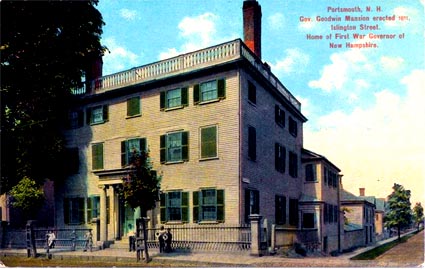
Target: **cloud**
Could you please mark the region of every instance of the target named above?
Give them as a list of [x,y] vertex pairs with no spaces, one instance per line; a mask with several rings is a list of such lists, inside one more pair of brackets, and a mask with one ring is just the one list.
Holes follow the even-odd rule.
[[106,53],[103,58],[104,65],[103,74],[106,75],[124,70],[132,67],[138,65],[139,56],[124,47],[116,42],[115,38],[108,38],[101,41],[108,49],[110,51]]
[[403,58],[399,57],[394,57],[382,56],[380,60],[380,62],[382,69],[383,69],[390,72],[394,72],[398,71],[403,68],[404,60]]
[[285,24],[285,18],[283,14],[281,13],[275,13],[267,18],[268,25],[271,30],[280,30],[284,28]]
[[121,17],[128,21],[133,21],[137,16],[137,12],[135,10],[131,10],[127,9],[124,8],[119,11],[120,17]]
[[[365,82],[359,83],[360,81],[355,82],[355,78],[358,73],[367,72],[373,72],[373,66],[363,52],[356,50],[349,50],[339,53],[334,53],[330,56],[331,64],[325,65],[320,72],[321,76],[318,80],[313,80],[308,83],[309,87],[320,89],[326,92],[339,91],[344,90],[347,83],[354,84],[360,87],[355,90],[361,90],[366,86]],[[354,89],[350,89],[351,92]]]
[[275,64],[271,64],[272,71],[279,76],[284,76],[296,72],[302,72],[309,65],[310,59],[309,55],[304,53],[303,51],[297,48],[290,49],[286,49],[284,59],[278,60]]
[[396,89],[384,89],[374,94],[374,102],[369,108],[363,109],[357,108],[349,113],[337,110],[319,118],[318,122],[319,129],[305,128],[304,133],[304,139],[305,147],[324,155],[332,162],[342,169],[344,187],[356,193],[359,187],[365,187],[370,190],[369,195],[376,195],[380,197],[385,197],[391,192],[391,188],[394,182],[400,183],[412,191],[412,201],[419,201],[424,202],[425,178],[425,145],[422,140],[425,135],[425,123],[420,119],[420,115],[425,115],[425,107],[422,102],[425,98],[425,92],[422,87],[425,83],[425,70],[415,70],[403,78],[393,88],[403,87],[403,95],[395,94]]
[[231,39],[232,38],[228,38],[220,37],[217,33],[217,25],[220,19],[217,15],[209,12],[197,16],[191,17],[186,17],[182,19],[178,25],[179,33],[180,38],[184,40],[182,45],[178,48],[169,48],[159,54],[160,60],[172,57],[186,52],[193,51],[217,44],[218,44]]

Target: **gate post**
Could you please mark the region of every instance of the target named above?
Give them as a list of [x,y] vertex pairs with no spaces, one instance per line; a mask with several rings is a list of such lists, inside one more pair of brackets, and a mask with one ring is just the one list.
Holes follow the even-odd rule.
[[32,257],[36,258],[37,256],[35,240],[34,227],[35,220],[28,220],[26,226],[26,234],[27,252],[27,257]]
[[250,255],[253,256],[262,256],[261,249],[261,224],[260,222],[262,218],[262,216],[257,214],[251,214],[249,217],[251,225],[251,251]]

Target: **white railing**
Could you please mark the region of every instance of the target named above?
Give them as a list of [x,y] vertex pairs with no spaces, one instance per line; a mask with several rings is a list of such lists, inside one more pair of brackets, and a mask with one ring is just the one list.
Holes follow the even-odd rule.
[[[237,59],[244,58],[254,66],[287,100],[299,110],[301,109],[301,104],[282,84],[261,61],[258,57],[257,57],[246,47],[240,39],[232,41],[215,46],[181,55],[172,58],[109,75],[104,76],[91,82],[91,93],[99,93],[127,86],[133,85],[153,79],[162,78],[191,70],[213,65],[228,62]],[[90,93],[83,89],[80,89],[72,91],[76,94]]]

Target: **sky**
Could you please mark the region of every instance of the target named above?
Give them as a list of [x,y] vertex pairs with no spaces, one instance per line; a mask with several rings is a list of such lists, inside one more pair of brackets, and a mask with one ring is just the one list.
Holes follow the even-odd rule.
[[[413,206],[417,202],[425,203],[425,86],[425,23],[424,0],[338,0],[258,0],[262,9],[262,60],[270,65],[272,71],[286,87],[302,104],[302,113],[309,119],[304,125],[304,148],[323,155],[343,171],[343,188],[357,195],[360,187],[366,188],[366,195],[386,198],[390,194],[394,183],[401,184],[412,193],[411,201]],[[102,42],[109,50],[104,57],[103,74],[105,75],[125,70],[239,38],[243,39],[242,0],[100,0],[97,7],[104,19]],[[369,21],[346,21],[346,17],[369,17]],[[347,48],[347,42],[355,46],[369,46],[366,48]],[[354,39],[355,34],[365,35],[363,39]],[[342,21],[328,21],[339,17]]]

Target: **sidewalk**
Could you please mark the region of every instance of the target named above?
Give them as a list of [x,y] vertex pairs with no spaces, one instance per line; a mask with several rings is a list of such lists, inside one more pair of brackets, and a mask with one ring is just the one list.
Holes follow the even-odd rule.
[[[378,246],[397,239],[398,238],[395,237],[379,242],[373,246],[358,249],[352,252],[343,254],[336,257],[317,257],[295,258],[288,258],[280,256],[266,256],[258,257],[249,255],[249,252],[243,253],[239,253],[195,252],[194,253],[188,252],[158,253],[158,249],[149,249],[149,254],[152,259],[168,261],[185,261],[199,263],[211,263],[218,266],[229,267],[247,266],[250,267],[313,267],[367,267],[386,266],[397,267],[405,265],[399,261],[381,261],[377,260],[371,261],[356,261],[350,260],[350,258]],[[122,249],[107,249],[90,252],[83,252],[82,250],[72,251],[67,251],[51,250],[52,258],[55,259],[65,260],[71,258],[77,258],[83,260],[115,262],[127,261],[136,262],[136,253],[127,251]],[[10,249],[0,251],[0,256],[26,256],[26,249]],[[45,249],[39,249],[38,254],[45,254]],[[415,236],[423,236],[423,230],[422,232]]]

